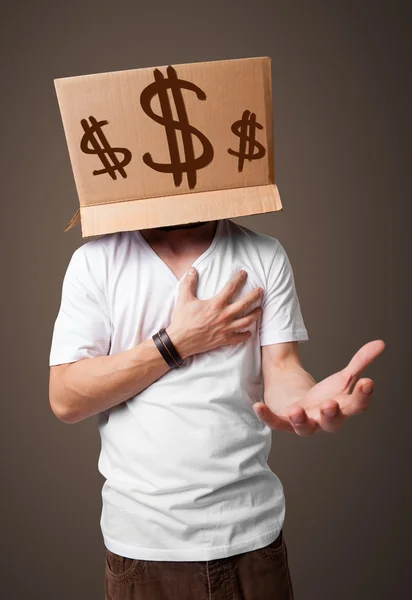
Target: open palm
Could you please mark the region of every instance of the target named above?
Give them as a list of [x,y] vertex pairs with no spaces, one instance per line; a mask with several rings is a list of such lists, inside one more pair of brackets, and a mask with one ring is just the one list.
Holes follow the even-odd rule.
[[[283,414],[279,412],[279,408],[275,409],[275,400],[265,399],[265,403],[261,402],[255,403],[253,407],[257,415],[273,429],[279,429],[294,432],[302,436],[311,435],[320,430],[328,432],[336,432],[347,418],[364,412],[369,407],[374,385],[373,381],[369,378],[359,379],[365,370],[385,349],[384,340],[374,340],[363,345],[355,354],[346,367],[316,384],[299,400],[288,405]],[[296,422],[296,418],[302,422]]]

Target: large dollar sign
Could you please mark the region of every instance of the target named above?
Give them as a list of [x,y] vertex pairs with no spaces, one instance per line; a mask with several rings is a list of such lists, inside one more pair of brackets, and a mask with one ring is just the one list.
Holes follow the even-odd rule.
[[[232,124],[231,128],[232,132],[240,138],[238,152],[228,148],[228,151],[231,155],[239,157],[238,167],[238,171],[242,173],[245,160],[246,158],[250,161],[262,158],[265,156],[266,151],[263,145],[261,144],[255,139],[256,129],[263,129],[262,125],[256,122],[256,114],[245,109],[241,119]],[[249,142],[247,153],[246,148],[247,142]]]
[[[197,179],[197,170],[206,167],[213,159],[214,153],[213,146],[204,134],[190,125],[182,93],[182,89],[193,91],[199,100],[206,100],[206,95],[199,87],[192,83],[178,78],[176,70],[170,65],[167,69],[167,79],[158,68],[154,70],[154,82],[148,85],[142,92],[140,98],[141,105],[145,113],[156,122],[164,126],[169,149],[170,164],[156,163],[152,158],[150,153],[144,153],[143,158],[144,163],[156,171],[167,173],[172,173],[175,186],[180,186],[183,179],[183,173],[186,172],[189,188],[193,189],[196,185]],[[202,145],[203,153],[195,158],[192,135],[196,136]],[[180,157],[176,130],[181,131],[185,159],[183,163]],[[159,98],[161,115],[155,114],[151,107],[151,101],[156,94]],[[168,90],[171,91],[177,115],[176,121],[173,116]]]
[[[112,148],[109,143],[102,130],[102,126],[108,124],[107,120],[97,121],[93,116],[89,116],[90,126],[86,118],[81,120],[81,124],[85,132],[81,140],[80,146],[83,153],[97,154],[104,166],[103,169],[93,171],[93,175],[97,175],[107,173],[116,181],[116,172],[117,170],[124,178],[128,177],[123,167],[130,163],[132,155],[128,149],[124,148]],[[123,154],[123,160],[119,161],[117,156],[118,152]],[[91,147],[87,144],[91,143]]]

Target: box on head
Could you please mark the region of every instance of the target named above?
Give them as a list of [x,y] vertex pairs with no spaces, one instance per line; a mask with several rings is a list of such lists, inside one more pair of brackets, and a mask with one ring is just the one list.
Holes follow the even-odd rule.
[[257,57],[128,70],[55,79],[54,82],[79,200],[80,207],[66,227],[65,232],[80,222],[83,237],[133,230],[235,217],[283,210],[274,174],[274,155],[271,58]]

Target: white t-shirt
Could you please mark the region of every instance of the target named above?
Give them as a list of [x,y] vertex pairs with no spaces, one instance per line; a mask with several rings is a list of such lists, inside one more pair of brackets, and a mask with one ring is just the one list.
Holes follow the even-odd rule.
[[[232,302],[258,287],[264,287],[264,297],[252,307],[262,304],[263,314],[258,322],[248,328],[254,333],[249,340],[189,357],[182,368],[172,369],[131,399],[97,415],[101,442],[98,469],[103,476],[101,526],[105,546],[113,552],[130,558],[167,561],[203,561],[221,558],[261,548],[276,539],[283,525],[285,514],[285,501],[282,483],[268,465],[272,431],[253,411],[252,404],[263,399],[260,346],[282,342],[308,340],[295,287],[293,272],[285,250],[277,239],[238,225],[229,219],[219,220],[213,242],[193,264],[198,272],[197,298],[204,299],[214,297],[241,268],[249,272],[246,282]],[[139,230],[105,235],[86,242],[73,253],[63,281],[61,306],[54,326],[49,365],[55,365],[125,351],[148,339],[161,328],[170,325],[180,281],[146,241]]]

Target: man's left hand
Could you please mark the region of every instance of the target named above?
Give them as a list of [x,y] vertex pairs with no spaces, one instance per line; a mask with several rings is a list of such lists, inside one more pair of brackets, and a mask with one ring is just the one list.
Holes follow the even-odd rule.
[[345,368],[314,385],[301,399],[288,405],[285,414],[277,414],[269,401],[254,403],[253,408],[258,416],[272,429],[280,429],[290,431],[302,436],[312,435],[320,430],[330,433],[337,432],[347,418],[365,412],[370,404],[374,386],[373,380],[369,378],[360,378],[365,369],[386,349],[383,340],[375,340],[367,343],[358,350]]

